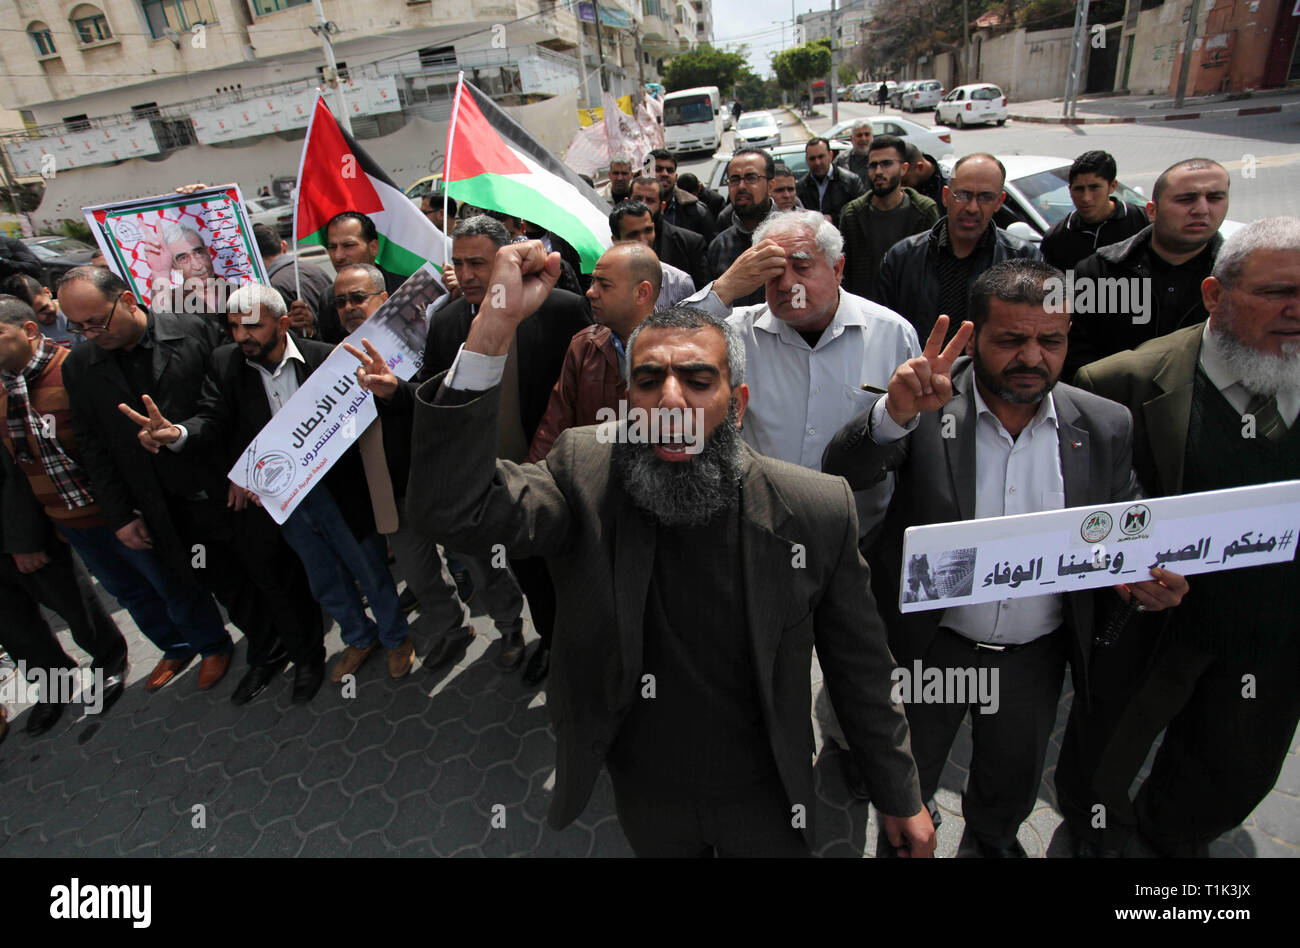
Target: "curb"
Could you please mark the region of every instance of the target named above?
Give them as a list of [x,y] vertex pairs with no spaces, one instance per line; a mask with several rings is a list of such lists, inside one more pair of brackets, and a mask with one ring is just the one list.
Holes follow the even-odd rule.
[[1220,118],[1244,117],[1300,110],[1300,101],[1276,105],[1239,107],[1227,109],[1211,109],[1146,116],[1100,117],[1073,117],[1008,114],[1008,118],[1015,121],[1028,123],[1065,125],[1150,123],[1168,121],[1185,121]]
[[805,119],[801,116],[792,108],[788,106],[783,106],[783,109],[791,115],[802,127],[809,138],[818,137],[816,133],[810,128]]

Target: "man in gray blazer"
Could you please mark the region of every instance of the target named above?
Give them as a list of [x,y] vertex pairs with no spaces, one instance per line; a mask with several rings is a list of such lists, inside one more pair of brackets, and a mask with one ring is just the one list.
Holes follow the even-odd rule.
[[[962,809],[976,852],[985,857],[1025,856],[1016,832],[1033,809],[1068,658],[1072,666],[1076,696],[1087,694],[1086,675],[1098,595],[1108,607],[1115,597],[1109,593],[1075,592],[900,614],[897,609],[904,527],[1116,502],[1141,496],[1131,461],[1132,419],[1124,407],[1058,382],[1066,353],[1069,314],[1049,312],[1044,303],[1051,282],[1062,274],[1042,262],[1016,260],[993,266],[975,281],[970,308],[975,323],[965,322],[941,352],[949,317],[940,315],[921,356],[904,362],[889,381],[887,392],[840,431],[827,448],[822,470],[844,475],[855,490],[870,485],[896,469],[899,480],[873,561],[879,557],[876,593],[884,606],[891,648],[902,668],[942,669],[943,682],[955,682],[969,669],[993,683],[992,700],[979,707],[963,689],[906,705],[924,799],[934,795],[956,732],[969,708],[975,745]],[[1177,604],[1188,585],[1180,576],[1156,568],[1154,579],[1118,588],[1152,612]],[[972,358],[956,358],[964,347]]]
[[[520,465],[496,459],[496,424],[502,367],[517,325],[544,300],[560,272],[558,257],[534,242],[501,248],[491,279],[506,291],[487,296],[450,371],[422,385],[417,394],[411,478],[425,488],[408,498],[408,516],[432,536],[456,549],[545,557],[559,596],[548,703],[557,738],[557,770],[549,822],[561,829],[583,812],[603,764],[611,772],[621,826],[640,856],[807,855],[814,844],[810,664],[814,643],[852,751],[857,754],[890,841],[902,854],[932,855],[934,832],[920,799],[904,715],[889,698],[891,659],[860,556],[852,496],[842,481],[764,458],[745,446],[736,432],[747,403],[742,351],[719,318],[683,306],[651,315],[629,342],[629,421],[564,431],[543,463]],[[637,420],[663,422],[662,431],[646,433]]]

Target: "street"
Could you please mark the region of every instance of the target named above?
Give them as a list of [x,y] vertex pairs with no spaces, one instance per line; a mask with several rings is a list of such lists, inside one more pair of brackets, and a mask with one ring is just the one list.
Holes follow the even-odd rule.
[[[978,126],[952,130],[953,152],[957,157],[976,152],[1059,156],[1065,164],[1084,151],[1096,149],[1108,150],[1117,160],[1120,181],[1149,194],[1156,177],[1176,159],[1201,156],[1221,162],[1232,174],[1229,219],[1245,222],[1271,215],[1300,215],[1300,111],[1264,115],[1153,124],[1096,125],[1072,126],[1032,124],[1009,120],[1005,126]],[[874,104],[842,102],[839,107],[839,120],[893,114],[931,127],[935,124],[932,112],[905,113],[889,108],[882,114]],[[808,137],[789,111],[772,110],[783,122],[782,143],[802,141]],[[808,120],[809,128],[820,134],[832,127],[830,106],[824,103],[817,108],[823,117]],[[712,165],[713,159],[692,155],[679,168],[704,176]],[[730,150],[733,133],[727,132],[724,147]]]

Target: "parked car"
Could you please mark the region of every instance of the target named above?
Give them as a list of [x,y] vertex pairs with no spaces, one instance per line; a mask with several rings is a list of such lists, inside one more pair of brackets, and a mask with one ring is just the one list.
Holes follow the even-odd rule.
[[88,264],[98,252],[97,248],[74,238],[63,236],[39,236],[23,238],[23,241],[41,263],[43,271],[43,284],[53,289],[67,271],[77,266]]
[[878,85],[870,83],[861,83],[852,87],[850,99],[855,102],[868,102],[873,101]]
[[745,112],[740,116],[735,134],[736,147],[748,147],[771,148],[781,144],[781,123],[768,111]]
[[442,177],[441,173],[423,176],[405,189],[406,196],[414,201],[420,201],[424,195],[430,192],[439,190]]
[[958,129],[974,123],[994,123],[1004,125],[1007,117],[1007,98],[998,86],[986,82],[957,87],[946,95],[935,108],[936,121],[953,124]]
[[911,112],[934,109],[942,98],[945,90],[937,80],[923,80],[912,83],[909,89],[900,96],[900,110]]
[[[1064,157],[1024,155],[996,155],[1008,171],[1005,187],[1007,198],[994,217],[994,222],[1013,235],[1037,244],[1049,228],[1075,209],[1069,194],[1069,171],[1073,160]],[[1141,191],[1118,182],[1114,197],[1120,200],[1144,206],[1148,199]],[[1225,219],[1219,233],[1226,238],[1245,225]],[[950,175],[955,157],[940,161],[946,174]]]
[[901,97],[911,88],[916,84],[915,81],[907,81],[898,84],[890,88],[889,93],[889,102],[890,106],[897,109],[901,107]]
[[252,224],[264,224],[274,229],[278,229],[279,218],[287,210],[292,212],[292,206],[289,200],[273,196],[245,197],[244,202],[247,214]]
[[[787,165],[798,179],[808,172],[804,142],[795,142],[766,149],[776,161]],[[729,198],[729,190],[724,182],[727,166],[732,157],[732,153],[718,151],[714,157],[705,179],[706,186],[720,194],[725,198]],[[850,142],[831,138],[830,147],[833,158],[842,152],[852,147]]]
[[[939,157],[952,152],[951,130],[943,126],[927,127],[917,122],[899,117],[887,116],[871,116],[870,120],[874,135],[890,134],[898,136],[915,145],[924,153]],[[858,119],[850,119],[833,126],[827,134],[826,138],[850,140],[852,126]]]

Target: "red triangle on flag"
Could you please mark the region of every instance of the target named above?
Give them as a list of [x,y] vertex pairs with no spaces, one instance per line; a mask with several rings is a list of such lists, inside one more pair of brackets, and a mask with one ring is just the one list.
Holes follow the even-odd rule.
[[[530,174],[529,170],[486,118],[468,90],[462,89],[458,99],[458,110],[449,126],[449,138],[447,150],[451,160],[445,172],[444,180],[450,182],[468,179],[483,174]],[[454,143],[449,139],[454,130]]]
[[346,142],[339,126],[324,102],[323,97],[318,97],[310,127],[298,185],[297,230],[294,238],[301,240],[321,230],[334,215],[345,211],[356,211],[370,215],[384,210],[384,205],[369,178]]

